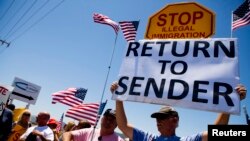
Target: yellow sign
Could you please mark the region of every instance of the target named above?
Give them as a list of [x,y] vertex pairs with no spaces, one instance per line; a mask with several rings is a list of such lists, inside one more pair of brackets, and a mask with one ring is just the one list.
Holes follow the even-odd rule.
[[215,14],[210,10],[206,8],[201,5],[194,2],[189,2],[191,3],[180,3],[167,5],[167,6],[150,17],[147,27],[147,30],[145,34],[145,38],[148,39],[160,39],[183,38],[207,38],[213,35],[215,30]]

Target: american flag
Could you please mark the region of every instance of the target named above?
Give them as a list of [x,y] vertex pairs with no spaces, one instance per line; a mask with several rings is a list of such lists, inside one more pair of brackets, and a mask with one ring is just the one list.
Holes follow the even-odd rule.
[[99,108],[98,113],[94,127],[95,126],[97,125],[100,118],[106,105],[107,101],[107,100],[104,102],[102,102]]
[[89,103],[87,104],[83,104],[73,107],[72,107],[66,111],[66,112],[65,116],[68,117],[72,118],[76,120],[87,119],[93,126],[95,123],[98,115],[98,111],[100,104],[101,103]]
[[61,117],[59,122],[58,123],[57,127],[56,128],[57,133],[58,132],[62,130],[63,120],[64,116],[64,112]]
[[236,28],[246,25],[250,23],[250,0],[247,0],[242,4],[234,11],[233,10],[233,15],[232,30],[236,29]]
[[56,92],[52,94],[52,104],[54,104],[58,102],[72,107],[75,106],[82,104],[83,101],[86,95],[87,91],[87,89],[81,88],[68,88],[68,89]]
[[104,15],[96,13],[95,12],[93,16],[94,22],[104,24],[110,25],[115,31],[116,34],[118,34],[119,28],[119,24],[112,20],[108,17]]
[[135,41],[136,36],[136,32],[138,28],[139,22],[140,21],[122,21],[120,22],[119,22],[121,29],[123,32],[125,38],[128,42],[133,41]]
[[98,115],[102,115],[102,113],[106,105],[107,101],[107,99],[105,102],[101,103],[101,106],[99,108]]

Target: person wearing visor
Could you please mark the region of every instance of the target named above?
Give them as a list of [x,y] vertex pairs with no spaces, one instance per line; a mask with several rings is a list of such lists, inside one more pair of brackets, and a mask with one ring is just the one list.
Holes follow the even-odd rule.
[[67,132],[66,131],[63,135],[63,141],[72,141],[70,140],[77,141],[123,141],[123,139],[114,132],[114,131],[117,126],[116,118],[116,114],[115,110],[109,109],[107,109],[103,115],[103,116],[101,119],[101,127],[100,129],[88,128],[81,129]]
[[[163,106],[159,111],[152,114],[151,117],[156,119],[157,126],[158,130],[160,133],[160,135],[154,135],[144,131],[140,130],[137,128],[132,126],[128,123],[126,115],[124,109],[123,102],[118,100],[116,100],[116,115],[118,127],[130,140],[137,141],[207,141],[208,139],[208,135],[207,131],[201,132],[190,136],[182,137],[178,137],[175,133],[176,129],[178,126],[179,122],[179,118],[178,113],[173,107],[167,106]],[[220,113],[217,118],[214,124],[217,125],[223,125],[228,124],[229,119],[230,115],[225,113]],[[237,93],[239,94],[240,100],[241,100],[245,99],[246,95],[246,89],[243,85],[238,85],[236,89]],[[118,87],[118,82],[113,82],[109,90],[113,93]]]

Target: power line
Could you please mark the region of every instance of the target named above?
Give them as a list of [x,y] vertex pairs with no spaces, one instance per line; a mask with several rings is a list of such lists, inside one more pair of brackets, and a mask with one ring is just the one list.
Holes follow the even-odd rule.
[[49,0],[46,0],[48,1],[44,1],[46,2],[42,4],[28,19],[27,17],[27,20],[14,31],[13,30],[12,35],[11,33],[7,39],[11,37],[13,35],[19,30],[17,29],[21,29],[29,20],[33,18],[33,16],[34,16],[44,7],[48,4]]
[[14,3],[16,1],[14,0],[13,0],[9,6],[6,10],[2,15],[0,18],[1,21],[5,16]]
[[43,19],[56,9],[58,7],[66,0],[63,0],[61,1],[46,13],[39,19],[35,22],[29,27],[27,29],[17,36],[12,40],[10,41],[12,42],[21,37],[22,36],[33,27],[43,20]]
[[16,26],[26,15],[32,8],[35,4],[37,1],[38,0],[33,1],[33,2],[29,8],[28,6],[28,8],[18,20],[14,25],[13,27],[12,25],[12,27],[9,31],[4,37],[6,40],[8,37],[8,36],[11,32]]
[[18,12],[19,14],[19,12],[23,7],[27,1],[28,0],[25,0],[25,1],[14,14],[15,15],[11,16],[12,18],[10,18],[4,26],[3,25],[1,29],[0,30],[0,34],[2,30],[5,29],[6,25],[9,25],[9,22],[13,19],[15,18],[13,17],[15,17]]

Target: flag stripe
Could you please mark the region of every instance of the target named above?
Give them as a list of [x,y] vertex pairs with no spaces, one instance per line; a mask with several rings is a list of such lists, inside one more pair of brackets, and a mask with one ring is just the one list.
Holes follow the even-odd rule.
[[65,104],[69,106],[71,106],[80,105],[82,102],[82,100],[80,100],[74,96],[66,96],[62,98],[53,97],[52,100],[52,102],[56,103],[57,102]]
[[138,28],[139,21],[121,21],[123,22],[119,22],[121,29],[124,35],[124,37],[128,42],[133,41],[135,41],[137,28]]
[[232,29],[233,30],[240,27],[245,25],[250,24],[250,0],[247,0],[242,4],[233,12],[233,16]]
[[119,24],[112,20],[108,17],[104,15],[96,13],[95,12],[93,16],[94,22],[108,25],[112,27],[115,31],[116,34],[118,34],[119,28]]
[[93,114],[84,112],[74,111],[73,110],[68,112],[67,113],[67,117],[69,115],[73,115],[77,117],[81,117],[81,119],[87,119],[91,121],[95,122],[96,118],[96,116],[95,118],[96,114]]
[[245,16],[241,19],[238,19],[238,20],[234,22],[233,27],[233,29],[237,29],[235,28],[246,25],[250,23],[250,13],[247,13],[249,14]]
[[97,103],[91,103],[87,104],[82,104],[71,108],[67,110],[66,114],[64,115],[67,117],[69,117],[77,120],[86,119],[93,125],[95,124],[97,118],[99,106],[101,104]]
[[66,116],[69,116],[67,117],[71,116],[76,117],[78,119],[86,119],[92,122],[95,122],[96,121],[96,117],[94,115],[85,113],[83,112],[74,111],[70,111],[68,112],[67,112]]
[[[98,120],[100,116],[99,115],[100,112],[99,111],[100,103],[90,103],[86,104],[82,104],[71,108],[67,110],[66,114],[64,115],[67,117],[68,117],[72,118],[76,120],[86,119],[92,124],[90,125],[95,125]],[[103,105],[104,103],[101,103],[102,111],[103,109],[106,104],[106,102],[105,105]]]
[[235,29],[241,26],[242,26],[246,25],[250,23],[250,15],[248,12],[248,15],[247,15],[241,19],[238,20],[234,22],[233,27],[233,29]]
[[52,94],[52,104],[54,104],[58,102],[72,107],[75,106],[82,104],[83,101],[87,92],[87,89],[81,88],[68,88],[68,89],[61,91],[56,92]]

